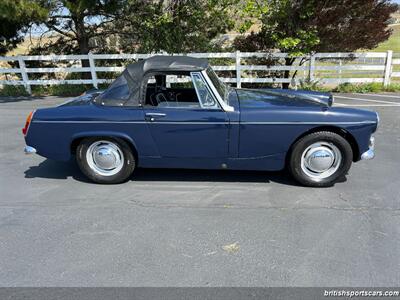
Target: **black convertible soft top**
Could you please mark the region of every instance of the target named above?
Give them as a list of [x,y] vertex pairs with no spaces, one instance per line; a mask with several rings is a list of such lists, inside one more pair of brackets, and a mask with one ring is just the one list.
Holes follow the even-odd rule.
[[187,71],[191,72],[196,71],[201,71],[207,68],[209,65],[206,59],[197,58],[186,56],[162,56],[158,55],[128,65],[122,74],[128,84],[130,92],[129,99],[124,100],[122,99],[117,100],[115,99],[100,99],[102,105],[110,105],[112,106],[117,105],[136,106],[139,104],[141,95],[141,89],[144,78],[148,73],[176,71]]
[[136,101],[139,101],[140,97],[140,90],[144,76],[148,73],[156,72],[179,71],[201,71],[207,68],[209,64],[206,59],[195,58],[186,56],[161,56],[157,55],[149,58],[127,66],[126,70],[131,80],[130,80],[129,84],[132,90],[130,100],[130,105],[137,105]]
[[185,56],[154,56],[149,58],[133,64],[127,65],[127,70],[132,79],[137,80],[135,79],[141,80],[144,74],[149,72],[164,71],[200,71],[206,69],[208,66],[208,61],[204,59],[197,58]]

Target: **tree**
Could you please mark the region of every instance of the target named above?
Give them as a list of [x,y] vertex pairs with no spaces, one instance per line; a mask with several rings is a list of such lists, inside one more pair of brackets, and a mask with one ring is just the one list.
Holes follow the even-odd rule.
[[[122,0],[31,0],[30,2],[34,3],[47,10],[46,18],[39,23],[44,29],[38,44],[30,50],[30,54],[45,53],[70,54],[86,54],[92,51],[97,51],[101,48],[97,46],[93,42],[95,38],[102,42],[111,34],[117,33],[118,29],[110,26],[121,13],[126,1]],[[89,61],[86,59],[82,59],[82,67],[89,67]],[[90,73],[82,73],[82,78],[91,78]],[[42,43],[42,37],[49,33],[51,38],[45,39]],[[107,44],[103,42],[101,45]]]
[[[135,51],[152,52],[165,51],[169,52],[204,51],[209,49],[213,38],[231,28],[234,24],[229,15],[232,9],[229,5],[240,0],[99,0],[31,0],[48,11],[47,18],[40,24],[44,28],[42,36],[51,34],[51,38],[44,39],[40,38],[39,44],[31,50],[31,54],[43,53],[72,54],[86,54],[90,52],[123,52],[131,53]],[[89,60],[82,60],[82,67],[89,67]],[[84,78],[89,78],[91,73],[83,73]],[[111,39],[115,43],[110,43]]]
[[[31,46],[29,54],[86,54],[90,52],[123,52],[131,53],[135,51],[152,52],[166,51],[171,52],[206,51],[213,47],[212,40],[219,34],[233,28],[234,22],[231,17],[233,10],[231,6],[241,0],[0,0],[1,41],[5,41],[0,47],[0,52],[4,52],[22,40],[24,31],[34,24],[40,28],[41,34],[37,43]],[[82,59],[82,67],[89,67],[88,59]],[[90,78],[90,73],[81,73],[83,78]],[[29,67],[36,66],[37,62],[28,62]],[[52,66],[53,62],[45,62],[46,66]],[[44,76],[41,74],[35,74],[31,76]],[[54,78],[55,74],[46,75]]]
[[[148,52],[164,50],[168,52],[185,51],[196,49],[203,50],[208,48],[212,39],[232,28],[234,24],[230,14],[233,11],[231,5],[240,0],[101,0],[32,0],[31,2],[39,5],[48,11],[46,20],[41,23],[44,28],[43,35],[47,33],[54,33],[52,39],[45,39],[33,52],[79,53],[84,54],[89,52],[126,50],[127,53],[136,50]],[[109,37],[117,41],[116,46],[110,48]]]
[[152,52],[165,51],[171,53],[175,52],[206,51],[213,47],[212,42],[215,37],[233,28],[234,24],[232,16],[237,0],[175,0],[143,1],[129,0],[122,18],[116,21],[116,26],[122,30],[119,33],[121,47],[127,52],[131,52],[135,50],[143,52]]
[[[392,30],[387,26],[391,15],[399,8],[389,0],[270,0],[266,1],[248,0],[244,10],[251,17],[258,14],[262,29],[257,33],[252,32],[249,36],[241,36],[235,40],[234,45],[237,49],[245,51],[271,51],[275,49],[289,53],[289,57],[285,58],[285,65],[290,66],[295,62],[295,57],[315,52],[329,51],[334,52],[350,52],[360,49],[373,49],[380,43],[388,39]],[[289,78],[289,71],[285,71],[284,77]],[[252,22],[246,23],[247,29]],[[288,83],[283,85],[288,88]]]
[[15,47],[23,38],[24,33],[32,23],[42,21],[46,16],[47,10],[28,0],[2,0],[0,3],[0,55],[4,54]]
[[48,11],[47,17],[41,24],[44,28],[42,36],[48,33],[53,33],[53,38],[49,40],[44,44],[39,44],[36,51],[47,52],[55,52],[58,54],[66,53],[70,54],[73,53],[86,54],[92,50],[96,50],[96,46],[90,44],[93,38],[104,39],[110,34],[116,33],[117,29],[109,26],[122,12],[122,8],[125,2],[121,0],[31,0],[36,3]]

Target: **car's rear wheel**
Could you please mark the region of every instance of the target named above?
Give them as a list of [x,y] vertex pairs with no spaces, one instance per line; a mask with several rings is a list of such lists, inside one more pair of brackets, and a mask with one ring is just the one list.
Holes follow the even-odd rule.
[[123,182],[128,179],[134,170],[136,164],[135,159],[129,146],[126,142],[120,139],[102,138],[86,138],[81,141],[77,148],[77,154],[76,156],[77,162],[82,172],[91,180],[97,183],[104,183],[113,184]]
[[306,135],[294,144],[291,152],[289,164],[289,170],[295,179],[302,184],[307,186],[320,187],[331,186],[344,176],[348,171],[351,165],[353,156],[352,149],[348,141],[341,136],[335,133],[326,131],[322,131]]

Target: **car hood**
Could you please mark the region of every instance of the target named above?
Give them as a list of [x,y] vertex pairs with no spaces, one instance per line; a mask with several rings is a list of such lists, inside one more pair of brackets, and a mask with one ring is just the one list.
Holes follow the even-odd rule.
[[95,97],[96,97],[104,91],[104,90],[93,89],[93,90],[88,91],[83,94],[64,103],[59,106],[72,106],[89,105]]
[[276,89],[236,89],[241,106],[242,105],[249,107],[258,108],[256,107],[262,108],[266,106],[317,106],[330,107],[333,103],[333,94],[300,90]]

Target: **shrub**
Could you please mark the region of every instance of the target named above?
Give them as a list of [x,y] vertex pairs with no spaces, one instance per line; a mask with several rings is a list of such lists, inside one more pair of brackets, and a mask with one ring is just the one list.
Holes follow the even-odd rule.
[[28,92],[26,91],[24,86],[20,85],[4,85],[2,89],[0,89],[0,96],[10,96],[14,97],[23,96],[29,96]]
[[44,96],[48,95],[55,96],[60,96],[64,97],[77,96],[93,88],[92,87],[91,85],[76,85],[60,84],[58,85],[36,86],[32,86],[32,94],[36,96]]
[[[385,87],[380,83],[357,84],[345,83],[339,85],[333,89],[321,86],[318,81],[312,81],[307,80],[299,82],[298,89],[314,91],[328,92],[330,91],[344,93],[366,93],[389,92],[400,92],[400,83],[395,83]],[[36,85],[32,86],[32,94],[35,96],[55,96],[68,97],[77,96],[94,88],[92,85],[84,85],[82,84],[78,85],[60,84],[58,85],[50,85],[44,86]],[[0,96],[18,97],[21,96],[29,96],[23,85],[4,85],[2,89],[0,89]],[[243,88],[275,88],[274,84],[242,83]],[[106,89],[109,84],[105,83],[99,85],[99,89]]]
[[298,89],[305,90],[313,91],[328,92],[330,91],[330,89],[322,86],[322,85],[319,84],[319,81],[312,81],[308,79],[306,80],[300,80],[299,82]]
[[348,83],[344,83],[339,85],[332,91],[336,92],[347,93],[366,93],[387,92],[396,92],[400,91],[400,84],[392,84],[386,87],[385,87],[380,83],[355,84]]
[[388,92],[400,92],[400,83],[394,83],[396,84],[392,84],[384,88],[385,91]]
[[90,85],[72,85],[62,84],[60,85],[55,85],[51,86],[50,90],[50,94],[56,96],[77,96],[92,88],[92,86]]

